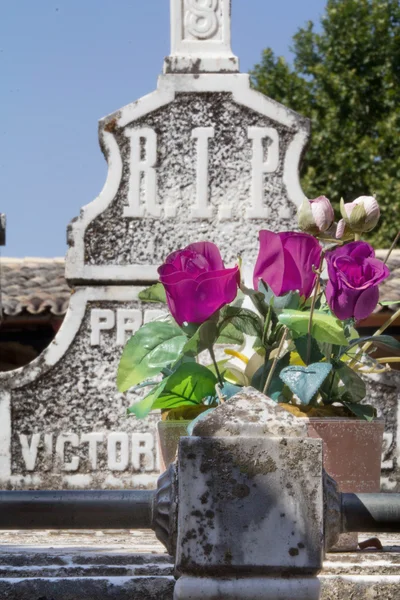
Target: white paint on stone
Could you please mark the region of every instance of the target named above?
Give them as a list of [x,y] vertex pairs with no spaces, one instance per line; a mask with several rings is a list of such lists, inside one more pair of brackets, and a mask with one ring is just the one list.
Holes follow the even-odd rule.
[[124,346],[128,338],[141,327],[143,319],[141,310],[133,309],[119,309],[115,312],[110,309],[93,309],[91,312],[91,346],[97,346],[101,345],[102,332],[112,330],[116,327],[116,346]]
[[215,129],[212,127],[200,127],[192,130],[192,138],[197,141],[197,173],[196,177],[197,195],[197,200],[196,205],[191,212],[191,217],[197,219],[208,219],[212,218],[212,210],[208,202],[209,194],[208,158],[209,156],[208,148],[209,140],[215,137]]
[[70,462],[65,459],[66,446],[69,445],[73,448],[79,448],[79,436],[74,433],[65,433],[67,434],[62,434],[57,437],[56,448],[56,455],[58,459],[62,471],[71,472],[76,472],[79,468],[79,457],[75,456],[72,456]]
[[155,464],[154,451],[155,445],[154,436],[150,433],[138,434],[140,433],[132,433],[132,465],[135,470],[140,471],[142,456],[145,462],[145,470],[151,472],[155,470]]
[[121,347],[126,345],[127,340],[142,326],[143,318],[142,311],[137,309],[118,309],[117,312],[117,324],[116,322],[117,330],[116,345]]
[[11,472],[11,403],[10,405],[11,394],[5,390],[0,390],[0,481],[9,479]]
[[98,445],[104,441],[104,434],[102,433],[90,432],[92,433],[83,434],[81,437],[81,443],[88,443],[88,455],[91,467],[93,471],[97,470],[98,458]]
[[[248,132],[249,138],[253,140],[252,177],[252,205],[247,211],[246,216],[250,219],[264,219],[268,218],[270,211],[265,202],[264,195],[264,173],[272,173],[277,170],[279,163],[279,134],[275,129],[269,128],[251,127]],[[268,139],[270,143],[267,152],[267,159],[264,161],[264,141]]]
[[108,455],[108,466],[111,471],[124,471],[128,468],[129,462],[129,438],[127,433],[117,433],[111,433],[108,437],[107,449]]
[[36,463],[39,444],[41,440],[41,433],[36,433],[31,436],[31,442],[27,435],[21,434],[19,436],[23,458],[25,462],[27,472],[28,471],[34,471],[35,469]]
[[237,72],[239,68],[238,59],[233,54],[231,48],[230,13],[230,0],[171,0],[171,54],[164,62],[164,72],[180,73],[201,72]]
[[100,335],[102,331],[112,330],[115,326],[115,315],[113,311],[109,309],[93,309],[91,312],[91,346],[100,346]]
[[[130,176],[128,200],[128,205],[124,210],[124,217],[141,218],[145,216],[154,217],[161,217],[161,207],[157,202],[157,176],[155,168],[157,157],[157,136],[155,131],[150,128],[128,129],[124,134],[129,137],[131,141],[130,148]],[[141,201],[141,196],[143,196],[143,204]],[[142,175],[144,180],[142,186]]]

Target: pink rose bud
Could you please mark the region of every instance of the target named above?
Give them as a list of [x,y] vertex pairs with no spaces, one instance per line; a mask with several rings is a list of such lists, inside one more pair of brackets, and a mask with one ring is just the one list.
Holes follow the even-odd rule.
[[341,214],[346,225],[355,233],[362,233],[372,231],[378,223],[380,218],[380,210],[378,202],[374,197],[363,196],[350,203],[345,204],[342,198],[340,206]]
[[299,228],[304,232],[316,235],[323,233],[329,229],[333,223],[335,215],[329,199],[324,196],[321,196],[313,200],[305,199],[298,211],[298,220]]

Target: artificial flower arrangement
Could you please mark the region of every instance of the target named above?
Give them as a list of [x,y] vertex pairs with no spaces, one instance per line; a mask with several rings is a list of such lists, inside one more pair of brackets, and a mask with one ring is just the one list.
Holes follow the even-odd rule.
[[[127,410],[142,419],[152,410],[161,409],[168,420],[192,419],[224,402],[244,386],[251,385],[298,416],[345,416],[373,420],[376,409],[363,402],[367,390],[362,374],[390,370],[388,363],[399,360],[398,356],[375,360],[370,354],[379,346],[390,349],[392,354],[399,354],[400,342],[382,333],[400,314],[400,310],[372,337],[360,338],[355,328],[356,321],[367,318],[379,303],[379,284],[390,275],[386,262],[376,259],[373,247],[360,239],[362,234],[373,229],[379,221],[380,211],[376,198],[362,197],[349,204],[341,203],[342,220],[335,225],[333,208],[328,198],[320,197],[314,200],[305,200],[298,213],[299,232],[274,233],[266,230],[259,232],[260,250],[254,270],[253,288],[246,287],[241,279],[240,266],[225,268],[219,249],[212,242],[199,242],[170,254],[159,269],[160,281],[140,294],[141,301],[167,303],[171,315],[143,325],[128,341],[120,361],[117,380],[119,391],[125,392],[131,389],[149,388],[146,396]],[[222,359],[215,356],[224,348]]]

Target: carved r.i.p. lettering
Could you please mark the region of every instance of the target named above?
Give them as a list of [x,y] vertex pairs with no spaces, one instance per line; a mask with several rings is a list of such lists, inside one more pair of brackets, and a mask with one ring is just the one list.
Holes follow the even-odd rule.
[[[124,217],[138,218],[142,217],[146,214],[152,217],[161,217],[161,207],[157,202],[157,176],[155,168],[157,160],[157,136],[154,130],[150,128],[140,128],[126,131],[126,136],[130,137],[130,173],[128,199],[128,205],[124,209]],[[140,201],[143,194],[143,202]]]
[[[130,174],[128,200],[129,204],[124,208],[124,216],[136,218],[145,217],[161,217],[162,206],[157,201],[157,175],[156,171],[157,147],[157,134],[149,128],[135,130],[130,130],[127,134],[131,139],[131,149]],[[278,169],[280,154],[279,132],[273,128],[261,127],[248,127],[248,139],[252,141],[252,176],[250,205],[246,211],[246,219],[264,219],[268,217],[270,212],[264,197],[264,177],[266,173],[273,173]],[[196,146],[195,158],[196,179],[195,183],[196,195],[195,204],[191,210],[190,215],[191,219],[211,219],[213,215],[213,210],[209,200],[210,195],[209,186],[209,167],[210,139],[215,138],[215,127],[197,127],[192,130],[191,137],[195,142]],[[230,219],[232,212],[232,207],[224,203],[220,208],[219,215],[220,219]],[[175,216],[176,212],[174,206],[167,206],[165,213],[166,218]],[[102,329],[107,329],[107,322]],[[142,156],[142,149],[145,157]]]
[[[279,135],[276,129],[259,127],[250,127],[248,131],[248,137],[253,140],[252,173],[252,206],[246,210],[246,217],[249,219],[263,219],[268,217],[270,212],[264,201],[264,173],[272,173],[277,170],[279,163]],[[264,159],[264,140],[270,140],[270,144],[267,151],[267,160]]]
[[203,219],[208,219],[212,217],[212,209],[208,202],[209,196],[209,170],[208,166],[209,158],[209,139],[215,137],[215,131],[213,127],[199,127],[192,130],[192,138],[197,140],[197,158],[196,181],[196,188],[197,192],[196,205],[192,210],[191,214],[192,218]]

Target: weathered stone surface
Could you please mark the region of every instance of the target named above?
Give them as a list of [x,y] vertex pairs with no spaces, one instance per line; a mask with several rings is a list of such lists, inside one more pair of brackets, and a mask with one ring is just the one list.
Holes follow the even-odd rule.
[[366,377],[368,392],[368,401],[376,407],[379,415],[385,419],[385,427],[383,453],[382,460],[382,475],[381,482],[383,491],[387,491],[400,492],[400,374],[397,370],[380,375],[370,375]]
[[307,419],[299,419],[282,408],[275,402],[254,388],[248,387],[243,390],[200,420],[193,430],[193,435],[198,436],[227,437],[231,436],[256,437],[264,435],[274,436],[307,437]]
[[140,288],[127,287],[108,289],[96,287],[78,289],[72,297],[68,314],[58,336],[47,350],[26,368],[0,375],[1,388],[0,401],[1,427],[0,450],[0,480],[3,487],[55,488],[82,487],[152,487],[158,475],[155,430],[156,415],[144,422],[126,418],[126,409],[133,400],[132,396],[119,394],[116,387],[116,372],[123,345],[132,330],[137,328],[143,321],[156,315],[152,309],[146,311],[137,296]]
[[[161,597],[169,600],[173,598],[173,582],[169,580],[173,572],[173,558],[162,552],[162,548],[150,531],[124,531],[106,532],[81,531],[23,532],[0,532],[0,594],[7,590],[8,598],[20,599],[19,593],[25,593],[30,600],[71,600],[73,591],[78,590],[83,598],[100,598],[106,588],[113,600],[127,599],[127,589],[135,600],[143,589],[136,587],[142,577],[146,577],[147,590],[154,593],[147,598],[157,600]],[[400,541],[398,535],[380,536],[384,550],[380,552],[369,551],[328,554],[324,562],[323,569],[318,577],[323,600],[342,600],[354,597],[358,600],[370,600],[374,598],[386,600],[397,600],[400,593],[399,565],[400,561]],[[271,585],[276,579],[255,577],[234,579],[241,585],[240,590],[249,589],[249,584],[259,580],[263,590],[274,589]],[[226,581],[200,578],[192,578],[197,582],[196,593],[207,590],[206,581],[215,581],[218,586],[223,586]],[[217,587],[221,594],[213,597],[230,600],[225,588]],[[290,589],[290,582],[306,583],[305,578],[285,580]],[[177,593],[183,589],[185,582],[183,577],[177,585]],[[296,587],[287,600],[297,600]],[[253,584],[251,599],[256,600],[256,589]],[[112,575],[117,568],[120,576]],[[163,589],[168,585],[168,593]],[[365,533],[364,538],[372,537]],[[25,581],[25,588],[20,584]]]
[[245,265],[256,256],[258,244],[257,233],[262,226],[277,230],[292,224],[296,209],[304,197],[299,181],[299,163],[309,136],[309,121],[251,89],[249,76],[238,74],[238,63],[230,48],[230,0],[212,0],[211,4],[192,0],[172,0],[172,49],[156,91],[100,121],[100,144],[110,167],[107,180],[100,197],[85,207],[69,227],[66,276],[74,291],[64,324],[50,347],[26,368],[0,375],[0,486],[28,488],[142,487],[153,486],[158,473],[153,416],[144,422],[125,418],[125,408],[141,395],[118,395],[115,382],[118,363],[126,338],[157,313],[157,307],[146,308],[138,300],[139,285],[157,280],[157,268],[168,253],[197,240],[217,241],[227,264],[242,254]]
[[322,445],[319,440],[279,437],[241,438],[204,438],[181,438],[179,453],[179,496],[178,533],[176,565],[179,572],[192,575],[219,575],[247,573],[314,573],[322,568],[323,546],[323,504]]
[[0,579],[0,593],[2,600],[75,600],[80,597],[89,600],[139,600],[171,600],[175,582],[172,577],[106,577],[102,578],[49,578],[45,579],[41,578],[5,579]]
[[[225,261],[233,262],[241,253],[247,261],[255,262],[258,250],[258,232],[268,220],[268,228],[276,230],[288,228],[294,224],[295,205],[283,183],[286,156],[294,137],[295,127],[302,127],[289,117],[287,125],[281,125],[271,118],[275,106],[271,105],[271,117],[237,102],[234,90],[248,85],[247,76],[237,76],[232,81],[232,91],[217,93],[205,88],[203,92],[194,93],[202,80],[187,81],[185,76],[173,101],[140,118],[140,122],[132,121],[123,126],[125,119],[119,115],[108,118],[117,120],[113,134],[122,158],[123,166],[121,182],[117,193],[108,207],[88,225],[85,234],[85,264],[92,265],[128,267],[132,265],[159,265],[169,253],[197,239],[206,239],[218,243]],[[157,199],[152,212],[159,212],[159,216],[152,215],[144,202],[138,207],[144,218],[128,218],[124,216],[133,183],[129,176],[129,163],[133,150],[132,133],[138,129],[155,132],[156,139],[148,135],[147,147],[156,143],[157,169]],[[263,131],[274,131],[279,142],[274,173],[259,174],[263,190],[263,206],[253,210],[255,217],[248,217],[252,207],[252,185],[254,174],[254,127],[260,136]],[[205,131],[208,137],[207,161],[208,167],[202,182],[197,182],[196,171],[200,159],[197,135],[204,135]],[[164,77],[159,80],[160,95],[176,84]],[[199,207],[198,195],[204,187],[207,192],[207,202]],[[265,148],[273,149],[273,142],[269,137],[265,134]],[[107,128],[108,119],[102,126]]]
[[302,578],[288,578],[284,579],[268,577],[251,577],[230,579],[202,578],[183,576],[177,583],[175,587],[174,600],[238,600],[290,600],[320,600],[320,584],[317,578],[306,577]]

